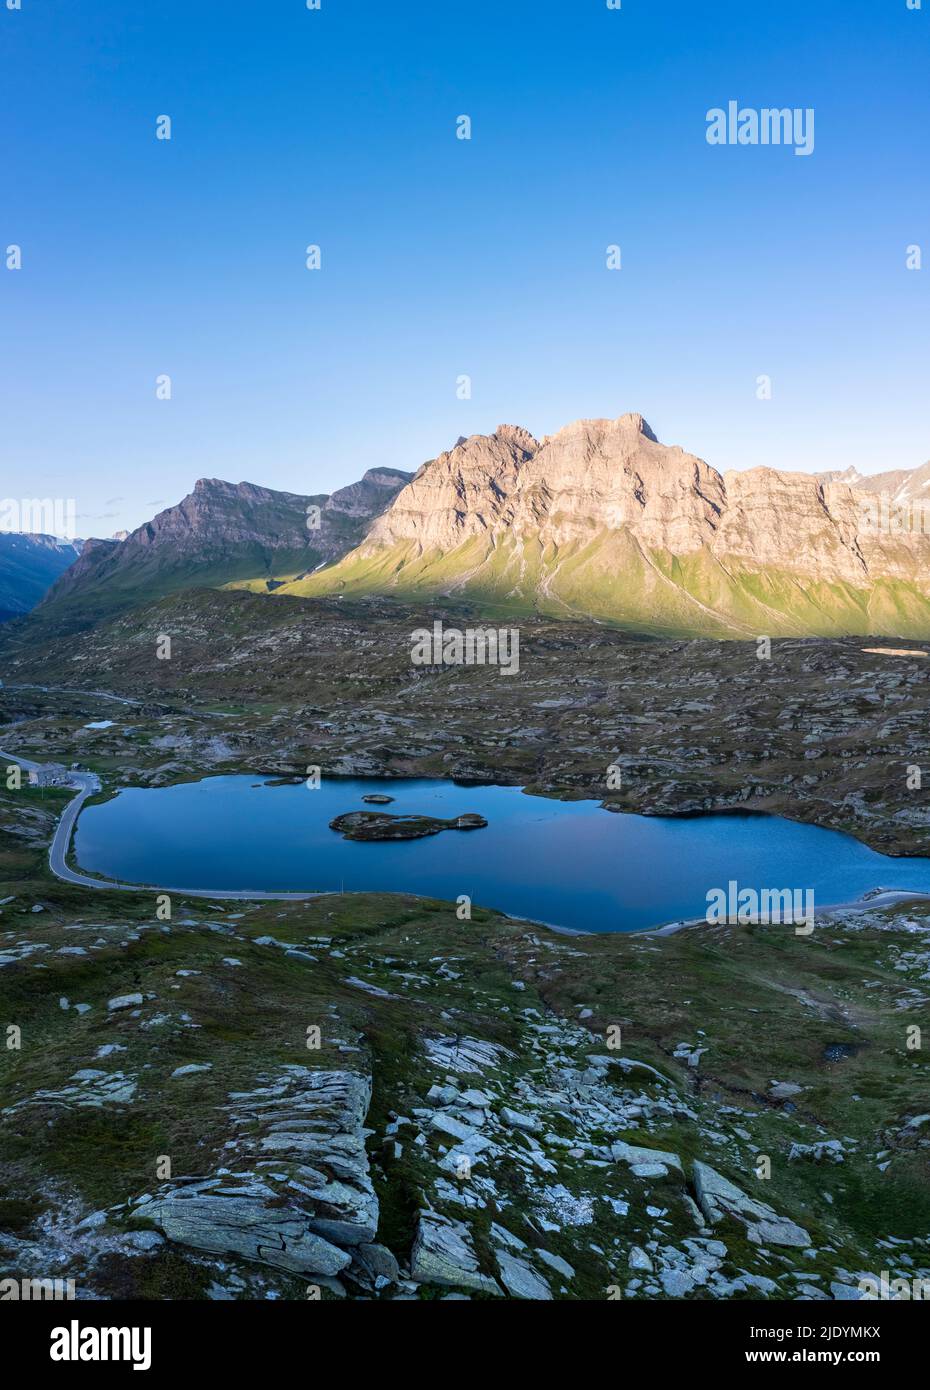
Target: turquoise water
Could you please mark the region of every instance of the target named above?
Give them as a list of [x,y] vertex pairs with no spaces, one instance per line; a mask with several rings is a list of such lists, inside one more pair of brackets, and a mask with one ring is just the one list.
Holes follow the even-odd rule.
[[[465,893],[478,905],[561,926],[597,932],[626,931],[705,914],[707,892],[736,879],[740,887],[813,889],[817,906],[849,901],[878,886],[930,892],[930,859],[885,857],[843,834],[772,817],[734,815],[669,820],[606,812],[595,801],[565,802],[524,795],[517,787],[467,787],[444,781],[327,779],[314,791],[302,784],[276,786],[253,775],[213,777],[168,788],[123,790],[113,800],[83,810],[74,839],[78,866],[117,880],[177,888],[290,890],[362,890],[408,892],[454,900]],[[448,817],[472,810],[487,816],[489,828],[467,832],[448,831],[414,842],[352,843],[328,828],[328,821],[339,813],[366,808],[360,797],[375,791],[396,797],[386,811]]]

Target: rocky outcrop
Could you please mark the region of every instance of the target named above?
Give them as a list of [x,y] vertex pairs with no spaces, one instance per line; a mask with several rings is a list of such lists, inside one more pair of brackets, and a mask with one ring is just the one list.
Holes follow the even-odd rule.
[[[660,444],[641,416],[629,413],[616,419],[579,420],[539,442],[521,428],[501,425],[491,436],[474,435],[425,465],[372,525],[363,543],[325,574],[288,585],[288,592],[315,594],[358,590],[448,594],[459,589],[549,611],[611,618],[651,630],[728,635],[876,632],[930,633],[930,509],[925,523],[913,506],[890,516],[875,481],[850,475],[816,475],[762,468],[721,473],[690,452]],[[917,469],[910,483],[891,473],[885,479],[900,498],[923,498],[926,485]]]
[[137,1083],[135,1078],[120,1071],[107,1072],[97,1068],[82,1068],[70,1076],[68,1084],[55,1089],[41,1089],[0,1113],[8,1115],[30,1106],[61,1108],[65,1110],[87,1108],[94,1109],[129,1104],[134,1099]]
[[524,1260],[506,1251],[499,1250],[496,1255],[502,1283],[512,1297],[534,1300],[551,1300],[552,1294],[547,1281]]
[[[820,952],[777,933],[727,927],[655,935],[564,935],[490,914],[465,930],[433,905],[388,916],[380,899],[319,900],[250,911],[240,903],[186,905],[169,926],[131,916],[41,914],[43,941],[31,941],[28,889],[0,902],[4,986],[18,992],[27,1039],[55,1020],[59,1047],[36,1050],[0,1078],[0,1136],[7,1170],[0,1222],[2,1282],[65,1275],[81,1298],[163,1298],[166,1291],[210,1299],[579,1299],[818,1300],[856,1298],[865,1270],[911,1281],[928,1278],[926,1223],[913,1199],[913,1174],[930,1142],[930,1119],[918,1081],[902,1090],[894,1057],[869,1047],[875,1103],[864,1115],[842,1086],[823,1086],[822,1042],[837,1036],[836,1004],[856,1015],[848,1031],[875,1043],[925,1006],[930,966],[930,912],[923,901],[894,912],[868,907],[835,915]],[[156,1153],[151,1137],[179,1165],[172,1181],[137,1196],[141,1155]],[[299,1042],[308,1017],[322,1024],[317,1068],[270,1061]],[[894,1219],[880,1228],[843,1195],[853,1188],[881,1194]],[[772,1182],[753,1178],[753,1154],[779,1154]],[[793,1055],[772,1079],[772,1047],[794,1039]],[[706,1047],[714,1069],[703,1085],[689,1058]],[[147,975],[141,1006],[128,997],[140,959]],[[217,1019],[242,1027],[225,1047],[215,1033]],[[624,1019],[624,1052],[610,1046],[612,1019]],[[732,1032],[730,1018],[758,1018],[759,1030]],[[377,1104],[369,1108],[368,1066],[377,1066]],[[381,1209],[374,1201],[365,1150],[370,1150]],[[803,1104],[767,1094],[782,1087]],[[707,998],[726,1002],[708,1015]]]
[[168,1239],[199,1250],[222,1255],[233,1255],[280,1269],[291,1274],[334,1276],[351,1263],[351,1255],[313,1232],[304,1214],[292,1206],[276,1206],[277,1193],[267,1184],[255,1183],[238,1190],[219,1183],[215,1191],[183,1190],[140,1207],[134,1219],[151,1221]]
[[[723,473],[680,448],[661,445],[640,414],[627,414],[615,420],[579,420],[539,442],[519,427],[502,426],[491,436],[473,436],[424,466],[371,528],[362,550],[409,541],[447,551],[474,537],[510,537],[559,547],[592,540],[599,531],[627,530],[643,550],[687,556],[706,548],[714,555],[739,557],[826,578],[860,579],[869,572],[869,558],[880,573],[892,573],[897,547],[869,533],[870,508],[861,491],[877,480],[859,478],[856,486],[800,473],[761,468]],[[914,571],[919,558],[930,558],[930,537],[905,537],[897,566]],[[887,475],[900,489],[899,474]]]
[[373,524],[366,542],[366,549],[412,540],[422,547],[454,547],[474,536],[482,536],[512,525],[515,519],[514,498],[520,489],[523,466],[534,457],[540,445],[526,430],[502,425],[492,436],[472,436],[423,466],[399,494],[389,509]]
[[234,1171],[225,1168],[209,1179],[167,1187],[154,1197],[148,1195],[135,1205],[130,1220],[153,1225],[171,1240],[213,1253],[229,1253],[296,1274],[331,1276],[350,1265],[355,1248],[371,1246],[378,1227],[378,1204],[369,1173],[363,1126],[371,1095],[370,1079],[353,1071],[326,1071],[291,1065],[275,1078],[249,1092],[231,1094],[228,1113],[240,1136],[230,1143],[237,1162]]
[[488,823],[484,817],[476,813],[464,813],[448,819],[419,815],[399,815],[382,812],[350,812],[338,816],[329,822],[330,828],[342,834],[344,838],[359,841],[381,841],[418,839],[452,829],[469,830],[486,827]]
[[338,512],[351,517],[369,520],[380,513],[412,477],[412,473],[390,468],[373,468],[366,471],[359,481],[337,490],[329,497],[324,506],[324,512]]
[[[624,1142],[617,1142],[611,1145],[611,1155],[614,1160],[628,1164],[634,1173],[641,1176],[664,1176],[670,1168],[676,1169],[679,1173],[683,1172],[681,1161],[677,1155],[671,1152],[630,1145]],[[642,1173],[647,1167],[651,1171]]]
[[480,1272],[467,1225],[432,1211],[424,1211],[419,1214],[416,1234],[411,1255],[411,1277],[415,1282],[431,1284],[492,1294],[500,1294],[501,1290],[494,1279]]
[[192,493],[128,535],[123,541],[88,541],[82,559],[51,589],[43,602],[43,616],[56,617],[85,610],[116,609],[194,585],[215,586],[238,580],[260,580],[310,571],[345,554],[363,538],[369,522],[387,506],[411,475],[396,470],[372,469],[358,482],[333,494],[299,495],[250,484],[203,478],[197,481]]
[[779,1215],[768,1205],[751,1198],[706,1163],[696,1161],[693,1165],[693,1179],[698,1202],[703,1213],[710,1225],[715,1225],[729,1215],[745,1227],[748,1238],[757,1245],[771,1244],[795,1247],[806,1247],[811,1245],[810,1235],[797,1224]]

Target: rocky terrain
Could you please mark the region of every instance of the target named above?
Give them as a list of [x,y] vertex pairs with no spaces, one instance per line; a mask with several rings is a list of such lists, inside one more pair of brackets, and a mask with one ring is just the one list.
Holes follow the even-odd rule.
[[[12,1278],[73,1278],[80,1298],[852,1299],[863,1276],[926,1277],[930,1208],[926,1063],[919,1039],[930,997],[930,912],[923,903],[822,914],[807,938],[781,926],[698,926],[670,934],[568,936],[489,913],[401,895],[343,894],[295,903],[206,903],[174,895],[168,919],[155,894],[92,892],[49,877],[46,850],[68,789],[0,786],[0,1001],[8,1045],[0,1054],[0,1263]],[[207,591],[172,598],[74,637],[67,658],[11,644],[0,699],[2,747],[98,771],[104,786],[161,785],[223,769],[300,776],[312,762],[331,772],[433,773],[529,783],[556,795],[596,795],[614,808],[670,813],[746,804],[840,826],[891,852],[918,852],[926,841],[923,799],[904,774],[928,757],[924,648],[891,655],[853,640],[776,642],[767,661],[739,643],[638,641],[609,628],[528,622],[518,672],[499,699],[492,668],[411,668],[408,623],[393,605],[311,602]],[[59,674],[65,690],[25,688],[41,672]],[[154,660],[154,637],[172,631],[173,658]]]
[[37,873],[0,904],[0,997],[9,1044],[0,1055],[0,1257],[5,1277],[73,1278],[78,1298],[189,1298],[852,1299],[862,1276],[928,1277],[930,1122],[925,1054],[908,1043],[930,1000],[930,917],[924,909],[851,912],[821,921],[809,939],[778,927],[699,927],[670,936],[565,937],[478,910],[465,922],[446,904],[396,896],[338,895],[296,904],[207,905],[174,899],[170,920],[158,920],[152,895],[94,894],[94,901]]
[[[898,504],[916,505],[930,503],[930,461],[917,468],[889,470],[873,474],[864,475],[854,468],[817,475],[825,482],[842,482],[862,492],[884,495],[891,502]],[[930,522],[924,521],[924,532],[930,531]],[[915,510],[913,514],[914,521],[918,519],[919,513]]]
[[[927,841],[926,779],[930,758],[926,713],[930,683],[930,646],[891,647],[876,639],[776,640],[763,660],[755,644],[710,641],[650,641],[602,626],[531,619],[522,622],[520,672],[504,681],[492,667],[411,666],[411,632],[436,616],[461,626],[470,620],[464,609],[412,611],[384,601],[302,600],[273,601],[244,593],[202,591],[173,597],[70,638],[64,655],[58,638],[0,641],[6,687],[0,691],[0,739],[38,761],[79,761],[102,775],[107,786],[163,785],[216,771],[247,771],[302,778],[311,764],[330,774],[449,777],[511,783],[563,797],[590,796],[615,809],[670,816],[753,808],[844,830],[886,854],[924,854]],[[111,691],[141,703],[123,707],[86,694],[55,697],[15,686],[52,679],[67,687]],[[155,658],[161,633],[172,635],[171,660]]]
[[[298,902],[224,903],[132,892],[93,891],[49,877],[46,852],[68,789],[0,785],[0,1006],[7,1045],[0,1053],[0,1259],[5,1277],[74,1279],[78,1298],[219,1299],[848,1300],[864,1277],[930,1278],[930,1110],[922,1036],[930,994],[930,908],[923,902],[821,913],[808,937],[783,926],[693,926],[671,934],[565,935],[475,907],[463,921],[452,904],[403,895],[339,894]],[[412,666],[410,633],[435,618],[462,626],[484,613],[463,600],[408,609],[383,599],[301,598],[206,588],[181,592],[68,629],[49,616],[14,625],[1,639],[0,746],[42,763],[76,764],[100,775],[104,797],[123,786],[161,786],[223,770],[297,778],[357,773],[508,782],[559,797],[595,797],[611,810],[673,815],[754,808],[844,829],[889,854],[923,853],[927,827],[921,774],[930,759],[926,719],[929,646],[869,639],[657,640],[588,621],[522,617],[519,671],[504,682],[492,666]]]

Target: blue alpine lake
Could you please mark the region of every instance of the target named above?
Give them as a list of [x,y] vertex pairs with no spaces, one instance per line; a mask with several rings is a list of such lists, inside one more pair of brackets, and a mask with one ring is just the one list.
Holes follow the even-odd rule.
[[[607,812],[593,800],[566,802],[525,794],[517,787],[460,785],[447,781],[328,778],[316,790],[301,784],[278,785],[257,776],[231,775],[155,789],[125,789],[110,801],[84,808],[74,834],[78,867],[119,881],[180,889],[291,891],[380,891],[410,893],[452,900],[467,894],[474,904],[561,927],[598,932],[629,931],[705,915],[708,891],[736,880],[740,888],[813,890],[817,907],[849,902],[878,887],[930,893],[930,858],[887,858],[844,834],[769,816],[723,815],[683,819],[657,818]],[[351,842],[329,828],[331,818],[351,810],[376,810],[447,817],[475,811],[488,818],[488,828],[465,831],[450,830],[414,841]],[[389,807],[366,806],[361,797],[376,793],[394,797]]]

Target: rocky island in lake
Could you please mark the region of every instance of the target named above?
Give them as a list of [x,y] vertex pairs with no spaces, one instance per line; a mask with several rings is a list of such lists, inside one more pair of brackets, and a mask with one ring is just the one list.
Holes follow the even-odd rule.
[[[446,830],[470,830],[487,827],[488,822],[486,818],[476,813],[464,813],[448,819],[423,815],[402,815],[383,812],[356,811],[337,816],[330,823],[330,828],[341,833],[347,839],[366,841],[412,840],[434,835]],[[376,797],[368,796],[363,800],[374,801]]]

